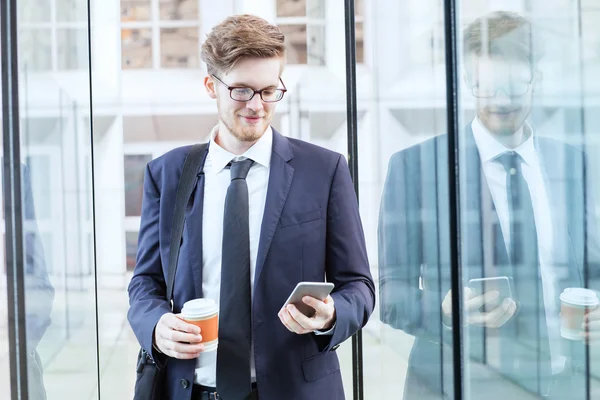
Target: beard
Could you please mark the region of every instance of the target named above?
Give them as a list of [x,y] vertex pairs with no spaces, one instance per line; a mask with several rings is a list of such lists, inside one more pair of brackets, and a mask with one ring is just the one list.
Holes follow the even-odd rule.
[[[261,120],[261,121],[253,125],[245,125],[242,120],[238,120],[239,117],[237,113],[230,115],[221,112],[219,107],[219,116],[220,120],[234,137],[241,142],[256,142],[261,138],[268,127],[270,123],[271,119],[269,115],[265,113],[265,115]],[[243,115],[249,117],[256,116],[260,116],[260,113],[252,114],[247,113]]]

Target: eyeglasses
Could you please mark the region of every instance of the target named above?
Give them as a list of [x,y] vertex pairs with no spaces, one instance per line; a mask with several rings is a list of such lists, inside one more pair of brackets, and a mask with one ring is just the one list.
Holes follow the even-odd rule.
[[236,86],[229,86],[213,74],[210,75],[230,90],[230,98],[236,101],[243,102],[249,102],[258,92],[263,102],[272,103],[280,101],[287,90],[281,78],[279,79],[284,88],[268,88],[257,90],[248,87]]
[[474,96],[478,98],[492,98],[497,96],[499,90],[502,90],[507,96],[512,97],[517,97],[525,95],[530,89],[532,82],[533,78],[529,81],[512,81],[508,83],[503,85],[499,85],[488,87],[483,87],[478,84],[471,87],[471,91]]

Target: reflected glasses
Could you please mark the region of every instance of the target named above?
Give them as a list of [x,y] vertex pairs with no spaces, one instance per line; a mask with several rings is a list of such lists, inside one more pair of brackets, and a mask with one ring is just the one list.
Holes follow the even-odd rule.
[[489,87],[483,87],[479,85],[475,85],[471,87],[471,91],[474,96],[478,98],[491,98],[496,97],[499,91],[502,90],[507,96],[512,97],[517,97],[525,95],[530,89],[532,82],[532,80],[528,81],[518,81],[507,83],[507,84]]
[[229,86],[212,73],[211,76],[230,90],[230,98],[235,101],[242,102],[248,102],[258,93],[264,103],[273,103],[281,100],[287,90],[283,82],[280,77],[279,79],[284,88],[268,88],[257,90],[248,87],[236,86]]

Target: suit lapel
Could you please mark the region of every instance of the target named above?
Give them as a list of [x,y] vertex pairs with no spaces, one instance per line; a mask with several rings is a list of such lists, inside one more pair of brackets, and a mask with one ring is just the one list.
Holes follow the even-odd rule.
[[186,222],[185,226],[188,242],[187,248],[189,264],[191,265],[192,275],[196,299],[203,297],[202,284],[203,277],[202,268],[202,256],[203,258],[202,245],[204,192],[205,182],[205,175],[203,170],[208,152],[208,147],[203,156],[204,158],[199,169],[198,178],[195,190],[186,208],[185,217]]
[[273,128],[273,148],[271,160],[269,181],[263,219],[261,229],[254,281],[256,286],[266,259],[272,240],[291,187],[294,173],[294,168],[288,162],[293,158],[293,154],[290,142]]

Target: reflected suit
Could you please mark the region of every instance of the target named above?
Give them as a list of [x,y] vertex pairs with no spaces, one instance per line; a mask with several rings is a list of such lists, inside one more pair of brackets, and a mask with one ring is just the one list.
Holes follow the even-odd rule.
[[[430,398],[453,398],[453,373],[452,328],[443,324],[441,304],[450,288],[450,251],[448,171],[448,144],[446,135],[441,135],[394,154],[390,161],[380,209],[378,232],[380,298],[380,317],[384,323],[415,337],[415,342],[411,351],[403,399]],[[463,353],[466,367],[481,363],[502,378],[535,394],[549,398],[562,398],[566,392],[573,398],[585,398],[585,346],[580,342],[559,341],[567,362],[564,371],[557,375],[552,372],[543,300],[540,300],[541,286],[539,279],[530,271],[511,264],[493,205],[486,201],[491,197],[470,123],[461,137],[460,160],[460,249],[463,286],[468,286],[469,279],[494,276],[509,276],[513,278],[518,311],[505,325],[497,329],[468,326],[463,330]],[[587,252],[588,271],[597,270],[598,255],[596,230],[593,218],[586,216],[586,210],[592,210],[591,189],[583,190],[587,186],[584,154],[578,149],[548,138],[535,137],[535,145],[540,161],[549,198],[555,234],[554,262],[551,267],[556,277],[555,285],[559,294],[565,287],[583,286],[584,257]],[[471,387],[471,393],[481,395],[489,385],[482,374],[483,369],[472,368],[464,387]],[[502,397],[510,394],[508,382],[506,386],[494,386],[494,395]]]
[[[28,398],[34,400],[46,400],[46,391],[44,386],[42,362],[36,349],[51,323],[51,314],[55,292],[48,275],[44,253],[38,229],[33,196],[29,171],[26,166],[22,166],[22,184],[23,254],[24,262],[25,310],[26,334]],[[3,184],[3,195],[5,194]]]

